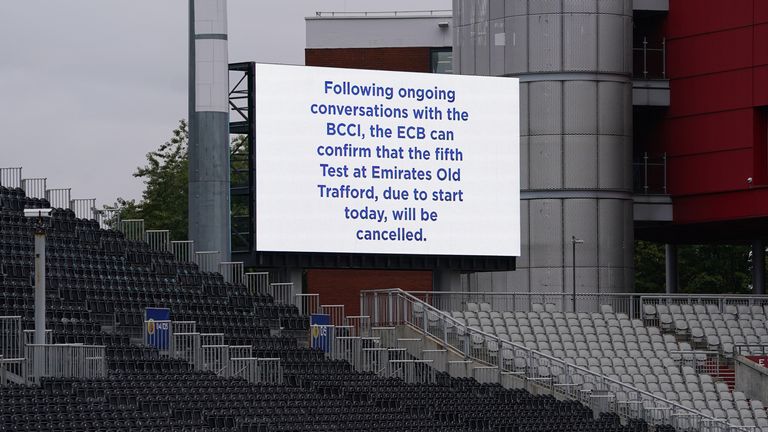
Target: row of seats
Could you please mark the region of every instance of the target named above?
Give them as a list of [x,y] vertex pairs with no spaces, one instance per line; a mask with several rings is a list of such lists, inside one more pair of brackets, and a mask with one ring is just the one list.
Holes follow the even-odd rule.
[[[558,311],[554,305],[532,305],[530,312],[493,311],[489,303],[467,304],[465,310],[450,312],[454,319],[464,326],[519,344],[635,387],[717,418],[727,419],[730,424],[768,428],[768,416],[761,400],[747,401],[743,393],[730,391],[726,384],[714,380],[708,372],[719,373],[717,361],[696,350],[687,340],[678,340],[679,334],[662,332],[660,328],[646,325],[642,320],[630,319],[626,314],[614,312],[610,306],[602,304],[600,313],[578,313]],[[501,350],[475,333],[471,342],[475,350],[489,350],[499,356],[514,369],[530,367],[524,358],[517,356],[513,350]],[[554,376],[561,372],[541,365],[537,371],[540,376]],[[647,308],[645,313],[656,312]]]

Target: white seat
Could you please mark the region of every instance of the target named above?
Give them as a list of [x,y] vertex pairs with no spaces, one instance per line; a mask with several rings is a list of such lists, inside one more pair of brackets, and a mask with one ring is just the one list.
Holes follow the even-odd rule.
[[466,304],[466,310],[472,312],[476,312],[480,311],[480,308],[478,304],[477,303],[469,302],[467,303]]

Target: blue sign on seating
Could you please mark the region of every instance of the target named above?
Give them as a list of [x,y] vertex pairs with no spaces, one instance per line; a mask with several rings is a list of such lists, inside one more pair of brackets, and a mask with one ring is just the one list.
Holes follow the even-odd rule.
[[312,314],[310,317],[311,341],[310,347],[320,349],[326,352],[331,352],[331,335],[329,335],[331,320],[330,314]]
[[145,326],[144,330],[145,334],[145,340],[147,345],[158,349],[168,349],[170,345],[170,309],[166,308],[145,308]]

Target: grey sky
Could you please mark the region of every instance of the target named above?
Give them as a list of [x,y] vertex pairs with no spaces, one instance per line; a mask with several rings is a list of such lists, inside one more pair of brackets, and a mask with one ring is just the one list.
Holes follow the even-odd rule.
[[[0,0],[0,167],[24,166],[23,177],[48,177],[48,188],[72,187],[72,198],[96,198],[99,205],[114,202],[115,197],[140,198],[143,184],[131,176],[136,167],[145,163],[145,154],[166,141],[179,119],[187,117],[187,0]],[[450,0],[313,0],[229,0],[230,61],[254,61],[303,64],[305,39],[304,18],[318,10],[358,11],[450,9]]]

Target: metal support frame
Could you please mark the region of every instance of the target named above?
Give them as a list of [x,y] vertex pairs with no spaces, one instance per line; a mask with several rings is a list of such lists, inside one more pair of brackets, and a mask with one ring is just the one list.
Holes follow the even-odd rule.
[[[240,167],[243,163],[243,154],[237,151],[241,149],[233,149],[231,157],[232,180],[230,187],[231,201],[232,252],[248,252],[254,250],[254,196],[252,175],[255,165],[254,153],[255,145],[255,62],[245,62],[229,64],[230,82],[235,83],[230,90],[229,95],[230,116],[229,133],[245,136],[245,144],[248,148],[247,157],[247,172]],[[237,201],[247,200],[247,206],[238,205]],[[247,207],[247,213],[243,212]]]

